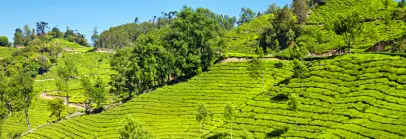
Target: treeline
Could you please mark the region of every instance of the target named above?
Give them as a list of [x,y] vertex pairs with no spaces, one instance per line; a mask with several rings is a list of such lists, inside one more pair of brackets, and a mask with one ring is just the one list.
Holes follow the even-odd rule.
[[182,80],[201,73],[206,70],[211,66],[213,61],[216,56],[215,49],[222,45],[222,37],[226,28],[218,20],[220,16],[204,8],[193,9],[189,7],[184,7],[180,12],[176,12],[176,18],[172,19],[160,27],[152,28],[148,33],[139,35],[135,42],[125,46],[125,48],[118,50],[111,61],[111,66],[113,70],[117,71],[117,74],[112,75],[112,80],[111,84],[113,87],[111,91],[124,98],[133,96],[135,94],[140,93],[153,87],[169,81],[175,81]]
[[35,28],[31,29],[28,25],[25,25],[23,29],[17,28],[15,31],[13,40],[14,40],[13,46],[14,45],[15,47],[22,46],[39,46],[49,42],[53,39],[56,38],[62,38],[68,40],[68,41],[77,43],[83,46],[90,46],[87,40],[84,35],[80,33],[76,30],[69,29],[69,27],[67,27],[65,32],[62,32],[59,28],[55,27],[54,27],[49,31],[47,31],[51,28],[49,27],[47,22],[41,21],[36,23],[36,30]]
[[[151,31],[156,29],[160,29],[165,27],[178,17],[178,11],[172,11],[167,13],[162,12],[162,16],[154,16],[151,20],[140,23],[138,18],[135,18],[134,23],[130,23],[111,28],[103,32],[99,36],[96,30],[93,35],[95,39],[94,44],[96,48],[100,48],[119,49],[124,47],[131,43],[135,43],[141,34],[145,34]],[[241,11],[240,17],[237,21],[237,17],[231,17],[227,15],[220,15],[216,14],[212,15],[213,21],[217,22],[220,26],[227,30],[233,29],[236,25],[240,25],[249,22],[259,15],[248,8],[242,8]]]

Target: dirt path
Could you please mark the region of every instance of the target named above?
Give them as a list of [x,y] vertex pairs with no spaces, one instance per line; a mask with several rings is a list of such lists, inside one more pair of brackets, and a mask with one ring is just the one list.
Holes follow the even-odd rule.
[[[40,97],[40,98],[45,99],[51,100],[53,99],[60,98],[64,100],[65,106],[67,103],[67,99],[66,97],[58,96],[51,96],[47,95],[47,92],[45,92],[41,94]],[[81,103],[69,103],[69,107],[73,107],[79,109],[85,109],[84,105]]]
[[56,79],[45,79],[43,80],[36,80],[34,81],[39,82],[52,81]]
[[[223,63],[236,62],[243,62],[251,60],[247,58],[228,58],[226,59],[225,59],[219,62],[219,63]],[[263,58],[263,60],[270,61],[282,61],[281,59],[277,58]]]

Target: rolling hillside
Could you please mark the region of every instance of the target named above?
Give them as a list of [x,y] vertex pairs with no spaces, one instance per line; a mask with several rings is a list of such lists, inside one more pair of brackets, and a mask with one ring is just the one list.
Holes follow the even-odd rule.
[[[49,117],[51,112],[48,108],[47,103],[47,99],[51,99],[56,97],[60,97],[64,98],[66,96],[65,92],[59,92],[55,84],[56,72],[56,68],[52,67],[50,71],[42,75],[36,77],[34,86],[37,94],[29,111],[31,126],[33,128],[58,120],[56,117]],[[110,81],[110,67],[109,63],[111,54],[105,53],[81,53],[77,54],[73,53],[65,53],[62,57],[58,58],[57,63],[61,63],[65,60],[70,60],[74,61],[75,65],[78,69],[79,74],[79,78],[82,76],[89,76],[91,77],[100,76],[106,84]],[[12,134],[19,134],[27,132],[27,128],[24,113],[22,112],[17,112],[11,114],[4,122],[2,130],[2,138],[6,138]],[[79,112],[83,111],[83,102],[87,100],[79,80],[75,80],[70,83],[70,94],[69,92],[71,107],[70,112]],[[108,95],[108,103],[111,103],[113,101],[113,97],[110,95]],[[66,116],[66,109],[63,110],[62,117]],[[95,80],[95,77],[90,79]]]
[[[224,125],[223,117],[224,105],[229,102],[236,104],[242,105],[256,96],[261,93],[261,88],[260,81],[253,80],[249,76],[246,69],[247,64],[244,62],[237,62],[233,63],[228,63],[217,65],[207,72],[195,77],[184,83],[159,88],[147,94],[141,95],[115,109],[95,115],[85,116],[63,121],[62,122],[41,128],[26,136],[26,138],[58,138],[62,137],[83,138],[90,138],[96,135],[102,138],[119,138],[118,131],[125,115],[130,114],[136,119],[142,122],[149,130],[153,132],[156,138],[198,138],[202,133],[200,126],[195,120],[195,113],[196,107],[199,102],[206,102],[214,114],[214,120],[206,125],[207,129],[213,130]],[[289,64],[285,62],[285,69],[273,69],[273,71],[278,73],[276,81],[270,77],[272,71],[268,70],[266,83],[268,88],[272,85],[293,75],[289,70]],[[266,62],[267,67],[276,62]]]
[[[194,78],[187,82],[171,86],[160,88],[148,94],[144,94],[117,108],[100,114],[75,118],[41,128],[25,136],[25,138],[56,138],[68,136],[74,138],[89,138],[97,135],[102,138],[118,137],[117,130],[125,114],[131,114],[136,119],[141,121],[157,138],[198,138],[202,133],[193,115],[198,102],[206,102],[214,113],[214,120],[206,125],[211,132],[204,137],[220,136],[229,131],[230,123],[223,122],[222,118],[224,104],[229,101],[239,105],[239,113],[233,125],[234,129],[233,137],[242,137],[247,135],[246,131],[251,132],[252,136],[259,138],[274,137],[323,138],[406,138],[405,114],[406,102],[405,94],[406,76],[405,58],[397,56],[391,56],[375,54],[358,54],[354,55],[347,55],[333,59],[309,61],[312,65],[308,76],[304,81],[304,91],[302,92],[300,79],[284,80],[290,78],[292,74],[285,61],[285,69],[277,70],[278,76],[277,81],[286,80],[279,84],[270,78],[271,72],[267,69],[267,93],[261,93],[260,85],[246,74],[246,63],[242,62],[229,63],[217,65],[210,71]],[[288,110],[286,102],[288,93],[294,93],[299,94],[298,128],[299,132],[296,132],[295,127],[296,120],[294,111]],[[276,62],[267,62],[268,65]]]

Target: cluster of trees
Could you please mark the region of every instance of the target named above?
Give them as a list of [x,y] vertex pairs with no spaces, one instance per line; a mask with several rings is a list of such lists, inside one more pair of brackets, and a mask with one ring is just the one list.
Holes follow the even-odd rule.
[[219,16],[206,9],[201,8],[195,9],[185,7],[179,12],[177,12],[177,18],[173,19],[169,24],[164,27],[150,31],[149,33],[140,35],[137,40],[126,48],[118,50],[111,61],[111,68],[119,73],[112,76],[112,91],[122,97],[130,97],[135,93],[140,93],[153,87],[171,81],[175,81],[185,79],[198,74],[206,70],[211,66],[216,54],[214,50],[222,44],[221,38],[225,29],[218,21]]
[[67,27],[66,32],[61,32],[59,28],[55,27],[53,27],[51,31],[47,31],[50,29],[47,22],[41,21],[36,23],[36,29],[32,29],[27,25],[25,25],[23,29],[17,28],[15,31],[13,41],[14,39],[14,46],[27,46],[42,45],[42,43],[46,43],[51,41],[54,38],[63,38],[71,42],[75,42],[81,45],[85,46],[89,46],[87,40],[84,35],[76,31],[76,32],[72,30]]
[[[118,49],[129,46],[132,43],[136,43],[141,34],[146,34],[152,31],[157,30],[164,28],[168,28],[178,17],[180,13],[176,11],[172,11],[168,13],[163,12],[161,16],[155,16],[150,20],[145,22],[139,23],[138,18],[135,18],[134,23],[130,23],[111,28],[108,30],[103,32],[99,35],[96,33],[99,33],[95,30],[92,37],[93,42],[96,48],[101,48]],[[230,30],[234,28],[237,21],[236,17],[232,17],[225,15],[209,14],[208,16],[213,19],[213,22],[217,22],[225,29]],[[255,15],[251,17],[250,13],[248,18],[245,16],[247,11],[244,11],[243,16],[244,14],[244,21],[248,22],[250,20],[254,19]]]
[[[28,113],[31,102],[34,96],[37,92],[33,88],[34,79],[37,75],[42,74],[48,71],[52,64],[52,63],[56,62],[57,55],[58,55],[62,52],[62,48],[51,44],[47,46],[37,46],[27,47],[23,49],[20,49],[12,54],[13,57],[8,57],[0,60],[0,117],[5,118],[12,113],[15,112],[23,111],[26,117],[26,121],[29,131],[30,129],[29,117]],[[52,114],[59,118],[60,112],[56,112]]]
[[29,108],[31,104],[33,98],[36,93],[33,87],[34,80],[31,74],[33,71],[32,65],[30,61],[21,63],[7,64],[2,63],[0,66],[0,99],[1,103],[0,108],[0,114],[3,118],[12,113],[13,112],[23,111],[25,115],[26,119],[26,123],[29,131],[31,130],[30,126],[29,117]]
[[275,5],[271,5],[267,11],[267,12],[271,12],[275,15],[274,19],[270,21],[272,24],[272,26],[264,30],[262,34],[259,43],[259,45],[266,53],[268,49],[273,50],[279,50],[287,48],[290,46],[294,46],[296,45],[295,40],[298,35],[299,35],[300,29],[296,24],[298,21],[292,9],[288,6],[287,5],[282,8],[279,7]]

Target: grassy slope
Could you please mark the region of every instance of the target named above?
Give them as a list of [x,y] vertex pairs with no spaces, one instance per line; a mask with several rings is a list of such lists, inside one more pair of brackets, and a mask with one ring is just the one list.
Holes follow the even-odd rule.
[[[207,129],[212,130],[216,129],[224,124],[223,118],[224,106],[227,102],[232,102],[236,104],[242,105],[253,98],[261,92],[260,81],[251,79],[246,71],[246,62],[226,63],[214,66],[210,71],[195,77],[186,82],[171,86],[162,87],[150,93],[139,96],[115,109],[95,115],[85,116],[68,120],[42,128],[24,137],[27,138],[57,138],[67,136],[74,138],[90,138],[95,135],[97,135],[102,138],[115,138],[119,137],[117,129],[121,127],[123,117],[127,114],[132,114],[134,118],[142,122],[148,130],[152,131],[157,138],[198,138],[202,133],[199,125],[195,120],[195,113],[196,107],[199,102],[203,102],[207,103],[209,108],[214,114],[214,120],[206,125]],[[282,70],[277,70],[278,74],[277,80],[280,81],[292,75],[292,73],[284,69]],[[268,69],[266,83],[268,88],[277,81],[270,79],[270,72]],[[268,67],[275,62],[267,62]]]
[[[65,96],[65,93],[61,93],[51,92],[57,90],[55,83],[52,79],[56,77],[55,68],[51,68],[51,71],[43,75],[38,76],[35,80],[48,80],[46,81],[36,81],[34,85],[38,93],[33,101],[33,103],[29,111],[31,126],[31,128],[35,128],[40,125],[48,123],[56,120],[56,117],[48,117],[52,113],[47,109],[46,100],[39,98],[39,95],[44,92],[49,92],[48,95]],[[99,75],[103,79],[106,84],[110,79],[110,69],[109,62],[111,54],[105,53],[88,53],[78,54],[68,53],[63,55],[63,57],[59,58],[57,63],[59,63],[63,60],[67,58],[74,61],[74,62],[78,68],[79,74],[82,75],[92,76]],[[25,116],[22,112],[12,113],[9,118],[5,120],[2,130],[2,138],[7,138],[8,133],[19,132],[27,132],[27,127],[25,124]],[[70,102],[81,102],[85,101],[86,97],[84,96],[83,91],[78,80],[72,82],[70,94]],[[96,59],[98,57],[105,57],[98,65],[98,69],[95,64],[98,63]],[[62,117],[66,116],[66,111],[63,111]],[[113,100],[111,96],[109,96],[109,101]],[[73,108],[70,110],[75,111]],[[96,80],[93,77],[92,80]]]
[[63,48],[71,49],[74,52],[86,52],[92,49],[91,47],[85,47],[78,44],[74,42],[70,42],[64,39],[62,39],[56,38],[58,39],[53,39],[51,43],[55,43]]
[[[333,32],[334,31],[327,29],[331,27],[333,22],[341,15],[347,15],[351,14],[354,10],[358,11],[361,15],[370,21],[363,23],[364,27],[362,33],[355,38],[355,43],[354,45],[355,51],[362,52],[380,41],[392,39],[400,36],[405,33],[406,26],[405,22],[401,21],[393,21],[396,23],[392,25],[385,25],[382,20],[385,15],[389,15],[392,9],[393,9],[397,6],[397,2],[391,1],[388,7],[385,7],[381,0],[329,0],[326,5],[316,7],[309,17],[307,22],[308,26],[305,26],[303,34],[305,34],[300,38],[305,38],[309,40],[308,47],[312,47],[312,51],[316,53],[323,53],[333,49],[339,48],[345,46],[344,40],[342,36],[338,35]],[[321,44],[315,44],[311,42],[315,42],[318,34],[322,34],[321,37],[323,41]]]
[[[269,77],[270,72],[267,73],[267,90],[271,90],[270,93],[262,94],[259,83],[250,78],[245,69],[246,63],[229,63],[217,65],[210,71],[181,84],[160,88],[148,94],[142,95],[115,109],[100,114],[76,118],[68,120],[42,128],[24,137],[27,138],[54,138],[68,136],[75,138],[89,138],[97,134],[100,138],[107,138],[118,137],[117,130],[121,125],[123,117],[127,114],[132,114],[134,118],[143,122],[147,129],[153,132],[157,138],[197,138],[201,133],[199,126],[195,120],[194,113],[198,102],[205,102],[209,104],[209,109],[214,112],[214,120],[205,126],[212,132],[205,137],[216,135],[229,131],[230,124],[222,120],[224,104],[229,101],[239,104],[240,111],[233,125],[234,129],[233,134],[236,138],[244,136],[244,130],[251,131],[254,137],[261,138],[272,137],[276,135],[283,137],[318,138],[406,138],[406,128],[404,116],[406,112],[406,59],[400,57],[375,54],[357,54],[355,55],[347,55],[328,60],[313,61],[310,70],[310,76],[304,80],[304,92],[301,92],[300,79],[291,79],[285,84],[279,85],[279,89],[269,86],[276,82]],[[295,113],[287,109],[286,100],[274,96],[293,92],[300,94],[299,100],[300,104],[298,113],[299,133],[295,132]],[[279,76],[278,82],[293,75],[285,69],[277,72]],[[287,128],[286,133],[282,129]]]

